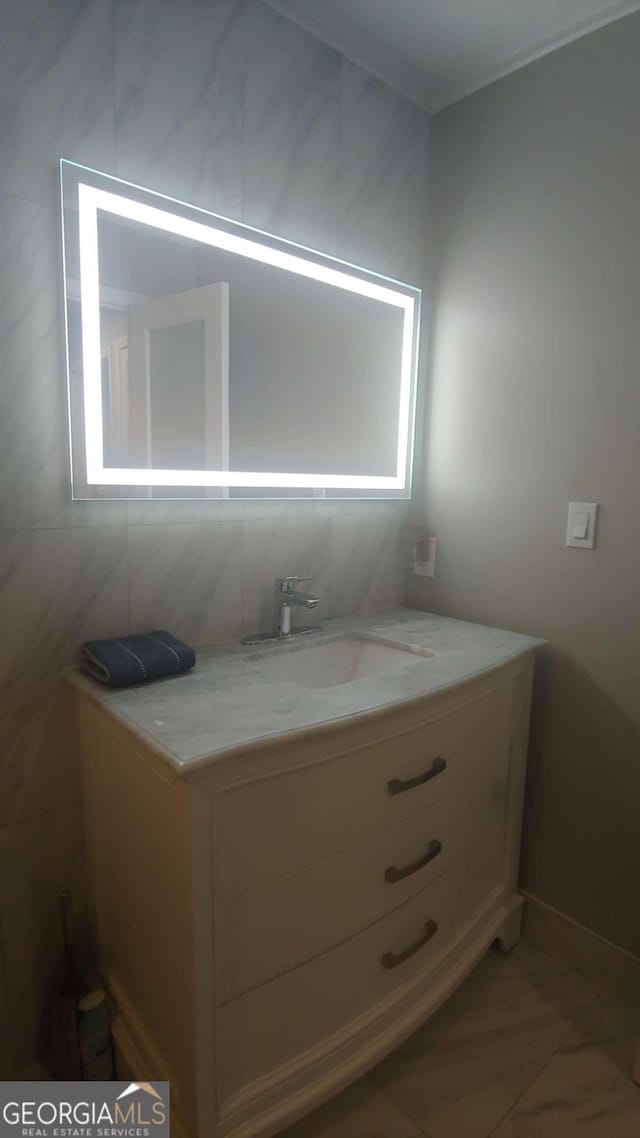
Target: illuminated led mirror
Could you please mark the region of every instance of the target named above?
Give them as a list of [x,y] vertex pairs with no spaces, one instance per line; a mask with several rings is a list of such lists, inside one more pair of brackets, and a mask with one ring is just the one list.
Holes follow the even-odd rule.
[[204,211],[63,160],[61,164],[65,302],[73,497],[250,497],[255,496],[408,497],[410,492],[420,291]]

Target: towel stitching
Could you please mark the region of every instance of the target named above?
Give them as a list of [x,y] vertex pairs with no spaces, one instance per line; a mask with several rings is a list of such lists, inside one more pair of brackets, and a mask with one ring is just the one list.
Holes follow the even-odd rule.
[[154,636],[150,634],[147,634],[149,639],[153,640],[168,649],[175,656],[178,666],[178,672],[182,667],[182,662],[178,654],[173,647],[162,640],[158,637]]
[[106,680],[110,680],[110,674],[108,669],[104,663],[92,652],[88,648],[86,644],[82,645],[81,652],[83,661],[91,667],[89,668],[95,668],[98,673]]
[[140,666],[142,670],[144,678],[146,679],[147,675],[145,667],[141,659],[137,656],[135,652],[118,640],[115,640],[114,643],[115,643],[134,658]]

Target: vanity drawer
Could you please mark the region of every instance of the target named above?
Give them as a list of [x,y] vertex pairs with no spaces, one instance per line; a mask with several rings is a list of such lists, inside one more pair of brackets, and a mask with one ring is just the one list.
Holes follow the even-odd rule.
[[488,693],[416,729],[301,769],[249,783],[218,795],[214,805],[216,887],[225,899],[361,842],[374,833],[390,827],[439,799],[454,782],[483,767],[499,752],[508,752],[513,692],[512,682],[507,680]]
[[508,754],[502,747],[465,779],[458,778],[444,795],[421,810],[350,848],[232,897],[220,899],[216,912],[218,977],[218,1000],[223,1003],[311,959],[359,932],[422,891],[454,865],[487,828],[502,835],[507,794]]
[[233,1109],[233,1098],[258,1079],[301,1056],[312,1047],[320,1046],[351,1023],[357,1031],[359,1016],[371,1017],[389,1010],[389,998],[411,998],[411,986],[424,981],[483,906],[495,897],[501,879],[502,853],[502,834],[489,827],[475,847],[432,886],[353,938],[296,969],[244,994],[219,1009],[220,1046],[219,1051],[222,1111]]

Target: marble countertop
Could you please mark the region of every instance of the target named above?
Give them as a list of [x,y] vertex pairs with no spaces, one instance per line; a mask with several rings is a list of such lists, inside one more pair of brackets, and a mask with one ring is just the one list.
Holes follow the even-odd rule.
[[[232,644],[197,649],[197,668],[184,675],[122,689],[106,688],[76,669],[67,673],[67,678],[94,702],[102,705],[182,775],[236,749],[266,738],[275,738],[430,695],[492,670],[542,646],[543,641],[515,633],[397,607],[379,615],[327,620],[319,631],[290,641],[257,646]],[[301,688],[290,681],[271,679],[264,675],[260,662],[354,633],[380,639],[394,646],[433,653],[430,657],[404,670],[321,690]]]

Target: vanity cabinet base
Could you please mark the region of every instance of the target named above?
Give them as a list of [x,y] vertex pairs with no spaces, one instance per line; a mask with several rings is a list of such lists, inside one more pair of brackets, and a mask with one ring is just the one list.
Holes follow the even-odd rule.
[[[519,939],[522,901],[516,890],[533,660],[529,653],[478,678],[380,714],[247,747],[181,775],[104,708],[79,694],[89,875],[101,969],[118,1008],[114,1031],[120,1076],[137,1080],[164,1079],[171,1083],[172,1133],[179,1138],[269,1138],[373,1067],[430,1016],[459,986],[494,940],[507,952]],[[284,947],[265,933],[263,955],[250,947],[273,904]],[[310,920],[316,907],[327,919]]]
[[521,936],[523,913],[523,897],[516,897],[509,914],[505,919],[499,931],[496,936],[496,945],[503,954],[507,954],[513,950],[520,941]]

